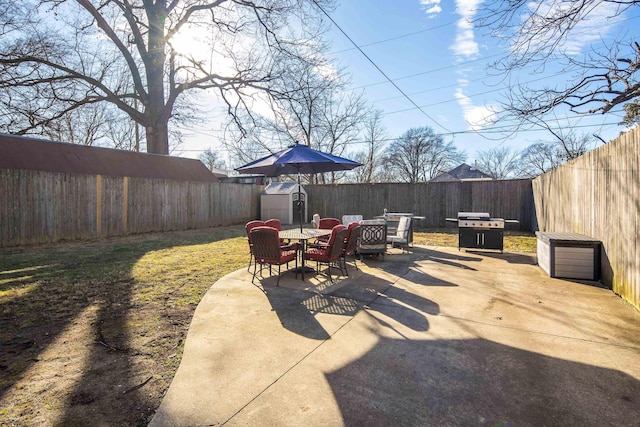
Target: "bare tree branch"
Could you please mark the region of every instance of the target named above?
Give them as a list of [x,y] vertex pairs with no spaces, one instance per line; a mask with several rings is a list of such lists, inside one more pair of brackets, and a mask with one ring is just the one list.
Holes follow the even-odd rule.
[[[51,125],[85,104],[105,102],[115,105],[146,130],[147,149],[151,152],[167,153],[169,144],[169,122],[186,117],[175,110],[183,97],[195,90],[215,90],[237,125],[243,122],[237,118],[251,109],[255,94],[277,95],[280,90],[273,90],[272,83],[278,76],[277,61],[284,55],[291,61],[306,61],[297,47],[309,44],[307,35],[323,24],[311,0],[248,1],[244,0],[189,1],[165,0],[39,0],[35,11],[17,8],[17,12],[0,15],[0,32],[11,35],[0,41],[0,128],[14,132],[29,132]],[[199,52],[188,53],[177,51],[173,41],[182,31],[189,32],[203,29],[192,34],[206,34],[207,47]],[[321,0],[329,7],[334,0]],[[34,96],[39,96],[28,103],[21,102]],[[46,10],[54,14],[39,13]]]
[[522,0],[490,0],[483,4],[476,23],[489,30],[491,34],[504,40],[509,50],[508,54],[492,66],[507,74],[515,72],[526,66],[538,66],[538,70],[544,70],[552,59],[563,65],[562,74],[573,74],[566,79],[567,85],[524,86],[516,83],[511,85],[499,119],[506,121],[514,120],[521,125],[533,116],[543,120],[545,115],[556,109],[563,107],[576,114],[608,113],[614,108],[640,97],[640,46],[631,33],[626,39],[611,40],[607,46],[602,38],[598,45],[580,46],[581,49],[589,49],[585,54],[576,45],[576,38],[580,38],[587,22],[591,26],[584,36],[590,36],[603,18],[607,23],[620,21],[629,10],[637,11],[640,2],[636,0],[588,0],[574,1],[552,0],[541,2],[533,2]]

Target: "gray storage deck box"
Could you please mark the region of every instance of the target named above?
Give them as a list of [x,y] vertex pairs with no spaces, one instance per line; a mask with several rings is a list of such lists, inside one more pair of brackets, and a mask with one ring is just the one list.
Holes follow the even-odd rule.
[[600,280],[600,264],[601,242],[590,237],[575,233],[541,232],[536,232],[537,240],[537,252],[538,264],[550,277],[557,278],[596,280]]

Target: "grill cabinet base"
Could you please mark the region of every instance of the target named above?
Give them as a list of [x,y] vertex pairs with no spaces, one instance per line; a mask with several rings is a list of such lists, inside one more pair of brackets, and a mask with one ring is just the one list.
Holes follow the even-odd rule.
[[459,243],[458,248],[473,249],[486,249],[503,251],[503,240],[504,232],[502,228],[489,228],[459,227]]

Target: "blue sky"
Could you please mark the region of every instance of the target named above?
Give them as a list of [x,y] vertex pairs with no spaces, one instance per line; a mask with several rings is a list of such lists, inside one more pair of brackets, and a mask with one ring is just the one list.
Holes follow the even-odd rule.
[[[508,52],[508,46],[501,46],[498,41],[485,35],[485,31],[473,27],[466,18],[473,18],[474,6],[480,2],[474,0],[442,1],[397,0],[393,2],[378,0],[345,0],[332,15],[333,19],[366,54],[425,112],[418,110],[366,59],[340,31],[334,28],[332,34],[335,56],[351,72],[354,88],[364,88],[367,99],[384,112],[384,122],[391,137],[395,137],[412,127],[429,126],[468,153],[470,162],[477,151],[505,145],[518,150],[536,142],[551,139],[548,132],[523,131],[515,135],[496,132],[481,119],[489,114],[488,107],[497,107],[506,93],[505,83],[487,65]],[[606,140],[614,138],[623,128],[615,124],[620,121],[621,114],[579,118],[558,111],[558,118],[561,124],[579,126],[577,132],[596,133]],[[591,28],[582,29],[578,37],[582,44],[601,36],[609,37],[622,31],[635,30],[638,24],[637,20],[625,21],[612,26],[605,18],[598,21],[598,32]],[[538,80],[538,84],[566,80],[550,65],[545,74],[531,68],[516,77],[523,82]]]
[[[332,25],[330,36],[332,43],[331,55],[351,76],[353,90],[363,90],[367,101],[383,112],[383,122],[390,138],[396,138],[410,128],[428,126],[468,154],[467,163],[473,162],[476,151],[505,146],[519,150],[533,143],[553,139],[547,131],[523,131],[513,135],[499,131],[484,119],[490,115],[490,108],[497,108],[507,92],[503,76],[488,68],[488,64],[505,55],[509,47],[486,35],[486,31],[473,27],[469,20],[474,17],[474,9],[481,0],[343,0],[336,10],[330,13],[333,20],[400,89],[395,88],[337,27]],[[639,16],[625,16],[616,21],[606,18],[608,12],[604,9],[599,18],[580,30],[576,38],[570,40],[570,49],[577,53],[584,52],[588,45],[627,32],[638,33]],[[578,133],[597,134],[605,140],[614,139],[624,127],[617,125],[623,115],[618,108],[614,114],[580,117],[560,111],[555,114],[559,127],[575,126]],[[544,71],[530,67],[510,78],[537,84],[564,83],[567,75],[559,74],[554,64],[549,64]],[[202,138],[195,137],[182,148],[197,150],[203,146]],[[183,156],[197,157],[197,151],[184,151]],[[413,103],[423,108],[417,110]]]

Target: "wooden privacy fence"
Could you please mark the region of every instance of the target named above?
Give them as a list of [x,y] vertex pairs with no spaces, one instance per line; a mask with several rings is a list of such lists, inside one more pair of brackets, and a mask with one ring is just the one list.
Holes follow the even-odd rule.
[[541,231],[580,233],[600,240],[603,244],[602,263],[602,281],[624,299],[640,309],[640,157],[640,128],[636,128],[591,152],[535,179],[533,185],[538,222]]
[[249,185],[106,176],[5,169],[0,171],[0,246],[13,246],[44,243],[66,240],[87,239],[159,231],[179,230],[236,224],[245,222],[257,216],[260,187]]
[[308,194],[309,215],[317,213],[324,217],[340,217],[347,214],[360,214],[367,218],[382,215],[385,208],[390,212],[408,212],[427,218],[423,221],[417,221],[414,225],[418,228],[434,228],[446,226],[445,217],[456,217],[459,211],[488,212],[494,217],[520,220],[520,225],[509,225],[507,229],[530,231],[535,228],[535,220],[531,179],[514,180],[449,182],[405,184],[395,183],[311,185],[304,186]]

